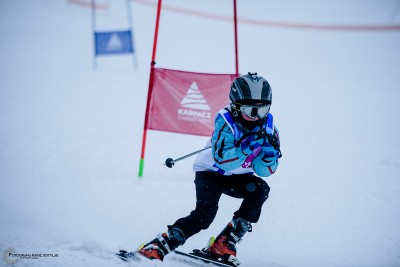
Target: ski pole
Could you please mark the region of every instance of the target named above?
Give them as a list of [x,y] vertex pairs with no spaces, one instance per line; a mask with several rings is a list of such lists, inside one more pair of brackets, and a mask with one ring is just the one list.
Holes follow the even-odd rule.
[[174,163],[184,159],[190,157],[199,153],[212,147],[210,146],[197,151],[191,153],[184,156],[180,157],[176,159],[168,158],[166,159],[165,164],[168,168],[172,168],[174,165]]
[[[181,157],[177,158],[178,159],[167,158],[164,165],[168,167],[168,168],[172,168],[174,165],[174,163],[192,156],[197,154],[201,152],[210,148],[212,147],[210,146],[197,151],[195,151],[191,153]],[[251,135],[257,134],[257,135],[261,134],[257,132],[251,132],[244,135],[240,138],[235,146],[238,147],[243,140]]]

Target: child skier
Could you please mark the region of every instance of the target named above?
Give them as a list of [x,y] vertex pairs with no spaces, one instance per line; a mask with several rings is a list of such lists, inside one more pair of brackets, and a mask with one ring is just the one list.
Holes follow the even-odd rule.
[[266,79],[254,73],[249,73],[237,78],[232,84],[229,97],[230,104],[219,111],[215,118],[215,128],[211,138],[207,145],[213,148],[201,152],[197,157],[194,163],[196,194],[196,207],[188,216],[177,220],[174,224],[168,226],[168,230],[145,245],[139,251],[127,253],[132,255],[138,253],[147,258],[161,260],[170,252],[184,244],[186,240],[203,229],[207,229],[216,216],[220,197],[223,193],[236,198],[243,198],[241,205],[234,215],[232,219],[216,238],[214,242],[202,251],[212,257],[236,264],[236,245],[246,233],[252,230],[251,223],[258,223],[262,207],[268,196],[270,189],[267,183],[262,177],[270,176],[275,172],[278,166],[278,160],[281,156],[279,134],[273,122],[273,116],[269,112],[272,101],[272,93],[270,85]]

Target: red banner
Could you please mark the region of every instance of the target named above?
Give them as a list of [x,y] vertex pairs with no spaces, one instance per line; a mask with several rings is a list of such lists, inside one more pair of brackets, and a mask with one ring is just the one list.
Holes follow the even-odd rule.
[[150,104],[148,129],[158,130],[188,134],[207,136],[211,136],[214,126],[214,116],[219,110],[229,103],[229,92],[232,83],[237,76],[234,74],[215,74],[199,73],[171,70],[168,69],[154,68],[153,90]]

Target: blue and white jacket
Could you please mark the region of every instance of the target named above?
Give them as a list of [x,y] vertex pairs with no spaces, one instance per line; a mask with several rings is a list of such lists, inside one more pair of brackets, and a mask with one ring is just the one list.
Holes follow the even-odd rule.
[[[214,171],[226,175],[252,173],[262,177],[267,177],[274,173],[278,166],[278,153],[269,143],[267,137],[263,144],[261,152],[253,159],[251,165],[246,168],[244,163],[249,155],[244,154],[240,146],[235,146],[236,142],[245,134],[236,126],[231,114],[231,107],[228,105],[219,111],[215,117],[215,128],[211,138],[207,143],[205,147],[212,147],[199,153],[193,165],[193,171]],[[279,133],[273,123],[273,118],[272,114],[268,114],[266,122],[264,126],[268,134]]]

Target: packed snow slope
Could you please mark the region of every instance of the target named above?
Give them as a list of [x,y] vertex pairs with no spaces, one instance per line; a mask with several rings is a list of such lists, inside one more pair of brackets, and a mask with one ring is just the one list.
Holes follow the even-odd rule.
[[[0,220],[0,249],[2,253],[11,247],[19,254],[43,253],[54,256],[20,260],[13,266],[127,266],[113,257],[113,253],[122,248],[132,250],[166,229],[166,225],[188,214],[194,207],[195,201],[192,166],[194,157],[179,162],[171,170],[164,166],[165,159],[178,157],[202,148],[208,138],[203,137],[152,131],[148,133],[143,181],[137,178],[156,12],[156,0],[130,1],[133,18],[137,66],[130,55],[97,58],[97,69],[93,69],[93,45],[90,9],[64,0],[1,0],[0,5]],[[324,267],[400,266],[400,104],[400,31],[318,30],[268,26],[242,22],[247,19],[322,25],[400,25],[399,1],[358,0],[340,1],[262,1],[238,1],[239,64],[241,73],[255,71],[269,80],[273,89],[273,113],[281,135],[283,156],[278,171],[267,180],[272,189],[259,222],[238,246],[238,256],[244,267],[268,266],[295,267]],[[212,73],[234,73],[233,24],[216,17],[232,15],[232,1],[165,0],[161,18],[156,62],[158,67]],[[218,234],[240,204],[240,200],[223,196],[218,215],[210,228],[189,239],[180,250],[187,251],[204,246],[209,236]],[[98,30],[127,29],[125,1],[98,0],[97,25]],[[162,266],[185,266],[168,259]],[[182,9],[193,10],[191,14],[181,13]],[[196,12],[214,15],[197,17]]]

